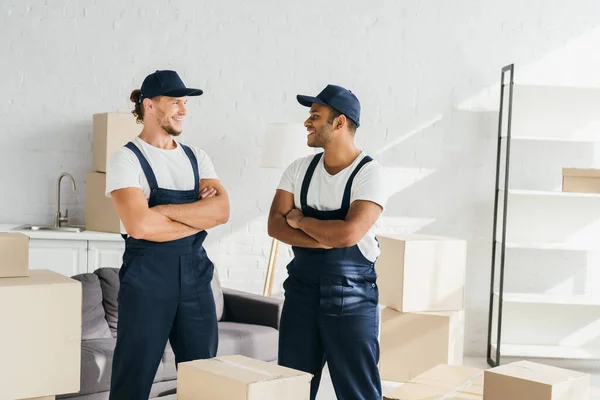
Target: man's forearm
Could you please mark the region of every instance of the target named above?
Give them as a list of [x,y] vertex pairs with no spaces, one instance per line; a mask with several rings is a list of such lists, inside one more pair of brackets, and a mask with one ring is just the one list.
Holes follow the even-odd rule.
[[298,222],[298,226],[300,230],[315,240],[324,245],[334,248],[350,247],[354,243],[350,243],[350,237],[348,223],[343,220],[320,220],[313,218],[303,217]]
[[200,230],[204,230],[209,229],[227,222],[229,215],[229,208],[228,199],[217,196],[200,200],[193,203],[183,204],[177,204],[161,205],[151,208],[155,211],[170,219]]
[[150,209],[143,217],[143,222],[140,223],[130,235],[137,239],[142,239],[155,242],[163,242],[175,240],[187,237],[198,233],[200,230],[172,220],[165,216]]
[[308,248],[325,248],[325,246],[299,229],[294,229],[290,227],[286,221],[284,216],[270,216],[269,221],[268,232],[270,236],[282,242],[292,246]]

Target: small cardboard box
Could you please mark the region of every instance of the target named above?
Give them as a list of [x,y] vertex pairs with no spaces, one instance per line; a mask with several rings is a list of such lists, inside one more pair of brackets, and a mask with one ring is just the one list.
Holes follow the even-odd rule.
[[463,360],[464,336],[464,311],[458,311],[423,313],[402,313],[389,308],[384,308],[381,312],[380,353],[380,373],[382,381],[407,382],[439,364],[461,365]]
[[283,367],[276,364],[253,359],[242,356],[225,356],[211,359],[180,363],[178,369],[177,396],[178,400],[198,400],[202,399],[221,400],[307,400],[310,396],[310,382],[313,376],[307,373]]
[[562,191],[565,192],[592,193],[596,193],[600,194],[600,169],[590,169],[568,168],[563,168],[562,173]]
[[30,239],[28,236],[21,233],[11,232],[0,232],[0,278],[25,277],[29,276],[29,243]]
[[82,287],[79,282],[48,270],[30,270],[30,277],[0,279],[0,313],[2,324],[0,331],[0,341],[2,345],[0,369],[0,399],[19,399],[79,392],[80,388]]
[[120,219],[115,209],[111,199],[105,195],[106,185],[106,173],[91,172],[86,175],[86,220],[85,225],[87,230],[94,231],[114,233],[120,233]]
[[457,400],[482,400],[483,396],[483,371],[479,369],[470,367],[445,365],[441,364],[419,375],[409,382],[399,387],[390,393],[384,396],[384,400],[432,400],[443,399],[448,400],[452,399]]
[[590,378],[589,374],[526,361],[519,361],[486,370],[484,376],[484,396],[485,400],[567,400],[588,400],[590,396]]
[[404,312],[439,311],[460,310],[464,309],[464,295],[467,241],[444,237],[424,235],[378,235],[381,253],[376,263],[376,270],[378,274],[379,298],[380,304]]
[[93,171],[98,172],[106,172],[107,163],[111,155],[117,150],[139,135],[142,129],[143,125],[137,124],[136,119],[131,113],[123,113],[112,112],[108,113],[94,114],[93,119]]

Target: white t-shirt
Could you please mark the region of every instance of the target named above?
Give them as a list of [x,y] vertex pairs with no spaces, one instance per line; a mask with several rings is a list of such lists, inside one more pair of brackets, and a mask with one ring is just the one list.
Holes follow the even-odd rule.
[[[176,148],[167,150],[154,147],[137,137],[132,141],[140,150],[153,170],[159,188],[177,190],[194,190],[195,182],[192,166],[186,153],[178,142]],[[150,195],[150,187],[136,154],[126,147],[122,147],[111,156],[107,165],[106,186],[106,196],[110,197],[112,191],[124,188],[133,187],[142,189],[147,200]],[[219,179],[210,158],[203,150],[190,146],[197,159],[200,179]],[[124,228],[121,223],[121,232],[126,233]]]
[[[308,190],[307,199],[308,206],[321,211],[328,211],[341,209],[343,196],[347,182],[357,166],[366,155],[362,152],[351,165],[334,175],[329,174],[324,167],[324,156],[320,159],[316,167]],[[380,164],[373,160],[362,167],[353,181],[350,201],[364,200],[373,202],[385,208],[388,197],[385,187],[383,170]],[[281,179],[278,189],[293,193],[296,207],[301,208],[300,200],[302,184],[310,164],[315,156],[311,155],[297,160],[288,166]],[[358,246],[365,258],[374,262],[381,253],[372,227],[365,236],[359,241]]]

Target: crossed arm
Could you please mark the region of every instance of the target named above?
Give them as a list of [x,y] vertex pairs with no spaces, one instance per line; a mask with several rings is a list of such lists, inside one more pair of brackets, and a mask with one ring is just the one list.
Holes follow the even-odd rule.
[[113,191],[111,195],[115,208],[128,234],[135,238],[158,242],[171,241],[190,236],[204,230],[226,223],[229,218],[229,201],[227,193],[219,180],[213,179],[200,180],[201,198],[194,203],[174,205],[161,205],[150,208],[142,190],[138,188],[126,188]]
[[381,206],[373,202],[360,200],[353,202],[345,220],[320,220],[313,218],[304,217],[301,211],[295,208],[293,194],[282,190],[277,190],[271,209],[269,217],[268,230],[270,236],[283,242],[295,246],[313,248],[337,248],[350,247],[358,243],[367,233],[374,224],[383,210]]

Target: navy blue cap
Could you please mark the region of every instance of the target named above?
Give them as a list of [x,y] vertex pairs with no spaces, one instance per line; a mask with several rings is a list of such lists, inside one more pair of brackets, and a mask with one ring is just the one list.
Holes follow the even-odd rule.
[[353,121],[358,128],[360,125],[360,103],[358,99],[351,91],[339,86],[330,84],[315,97],[301,95],[297,95],[297,99],[300,104],[307,107],[311,107],[313,103],[329,106],[341,113]]
[[199,96],[203,94],[202,89],[187,88],[179,76],[175,71],[167,70],[157,70],[157,71],[147,76],[144,80],[141,87],[140,104],[144,98],[152,98],[158,96],[180,97],[187,96]]

